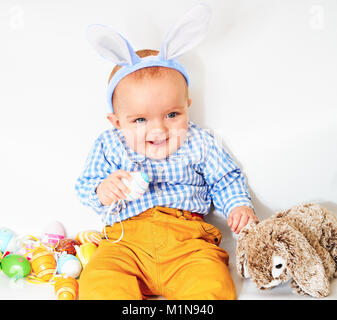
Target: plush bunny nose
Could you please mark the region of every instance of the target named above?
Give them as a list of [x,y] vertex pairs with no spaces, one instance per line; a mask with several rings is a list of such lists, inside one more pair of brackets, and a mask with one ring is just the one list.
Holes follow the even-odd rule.
[[281,280],[272,280],[271,282],[267,284],[262,287],[263,288],[267,289],[268,288],[274,287],[280,284],[281,282]]
[[285,268],[286,264],[286,262],[282,257],[278,256],[273,256],[272,263],[273,261],[272,274],[273,278],[278,278],[283,272]]

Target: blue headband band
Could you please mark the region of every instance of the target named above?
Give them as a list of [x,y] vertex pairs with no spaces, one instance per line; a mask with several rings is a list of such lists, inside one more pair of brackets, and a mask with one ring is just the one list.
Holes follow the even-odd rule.
[[189,79],[188,75],[184,66],[179,63],[175,60],[163,60],[158,56],[150,56],[143,58],[141,58],[139,62],[133,65],[129,66],[124,66],[115,73],[111,79],[107,90],[107,94],[108,112],[113,112],[112,97],[115,89],[118,84],[123,78],[132,73],[138,70],[149,67],[153,67],[157,66],[170,68],[179,71],[183,75],[186,81],[187,85],[189,85]]

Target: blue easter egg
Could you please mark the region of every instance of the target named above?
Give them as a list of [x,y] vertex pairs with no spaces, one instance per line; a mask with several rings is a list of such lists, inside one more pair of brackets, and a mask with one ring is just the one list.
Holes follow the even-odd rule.
[[0,251],[4,253],[6,250],[11,239],[13,238],[14,234],[13,232],[8,229],[4,228],[0,228]]
[[82,266],[80,261],[76,256],[69,254],[62,254],[57,261],[57,272],[60,274],[64,274],[71,277],[76,278],[79,276],[82,269]]

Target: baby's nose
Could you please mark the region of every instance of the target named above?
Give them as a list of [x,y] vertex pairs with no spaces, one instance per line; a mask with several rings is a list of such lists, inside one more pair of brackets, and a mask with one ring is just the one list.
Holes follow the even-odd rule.
[[155,140],[166,139],[167,137],[167,132],[165,130],[159,129],[161,130],[156,129],[148,131],[147,136],[149,138],[153,140]]
[[160,122],[156,122],[156,124],[153,124],[149,129],[147,132],[147,137],[153,139],[151,140],[165,139],[167,138],[168,132],[167,128],[166,128],[165,124],[164,124]]
[[154,121],[151,125],[148,132],[151,132],[151,134],[166,134],[167,130],[164,121]]

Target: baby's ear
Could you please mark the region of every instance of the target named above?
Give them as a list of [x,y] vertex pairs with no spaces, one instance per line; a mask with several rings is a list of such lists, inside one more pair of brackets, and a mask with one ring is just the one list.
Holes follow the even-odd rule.
[[192,99],[189,98],[188,101],[188,106],[189,108],[192,102]]
[[107,116],[107,118],[109,121],[115,128],[120,129],[120,123],[118,117],[113,113],[108,113]]

